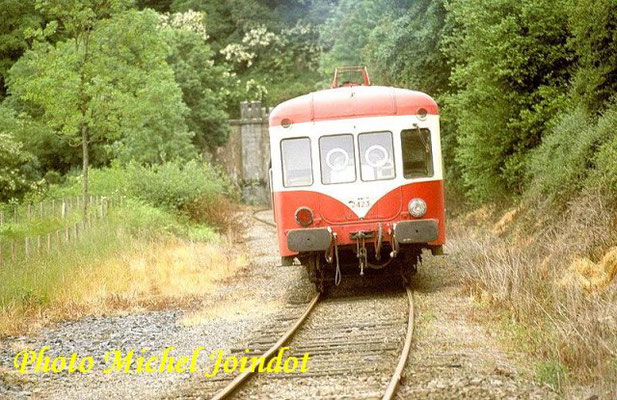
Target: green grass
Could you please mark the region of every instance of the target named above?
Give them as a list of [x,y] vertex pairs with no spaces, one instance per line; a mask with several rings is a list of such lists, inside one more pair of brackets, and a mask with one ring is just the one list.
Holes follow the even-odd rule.
[[16,223],[6,223],[0,226],[0,238],[6,240],[19,240],[28,237],[35,237],[39,235],[45,235],[48,233],[52,233],[58,230],[62,230],[66,227],[74,226],[77,222],[81,221],[81,216],[76,213],[66,216],[65,218],[57,217],[34,218],[29,220]]
[[89,264],[95,264],[98,260],[108,257],[113,253],[127,251],[132,245],[134,241],[128,240],[126,235],[118,234],[112,221],[104,221],[99,225],[88,232],[78,241],[66,244],[48,254],[33,257],[27,261],[21,260],[5,264],[0,271],[0,307],[6,307],[17,304],[34,305],[45,305],[52,299],[57,288],[64,281],[70,278],[74,269],[80,265]]
[[542,362],[536,363],[535,368],[535,372],[537,380],[541,383],[549,386],[555,390],[560,391],[562,388],[567,377],[567,370],[565,366],[560,363],[556,361],[550,362]]
[[142,238],[159,237],[165,235],[187,235],[189,228],[171,214],[135,201],[129,201],[122,207],[111,210],[108,216],[95,222],[93,227],[81,235],[78,240],[53,246],[51,253],[44,252],[40,255],[35,255],[27,260],[21,258],[13,262],[7,261],[0,270],[0,306],[4,307],[12,303],[29,303],[46,304],[53,295],[58,283],[70,277],[73,269],[80,265],[95,264],[99,260],[128,251]]

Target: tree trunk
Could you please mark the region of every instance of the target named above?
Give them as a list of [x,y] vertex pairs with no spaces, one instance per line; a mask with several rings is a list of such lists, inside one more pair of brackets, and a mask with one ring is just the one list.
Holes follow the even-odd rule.
[[89,129],[88,125],[84,123],[81,128],[82,140],[82,155],[83,159],[82,168],[82,188],[83,202],[82,200],[83,219],[85,220],[87,213],[88,209],[89,195]]

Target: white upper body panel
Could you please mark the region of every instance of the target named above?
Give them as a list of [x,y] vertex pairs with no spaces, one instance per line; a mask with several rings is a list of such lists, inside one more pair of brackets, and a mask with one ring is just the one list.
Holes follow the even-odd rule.
[[[309,191],[321,193],[336,199],[349,206],[359,218],[363,218],[373,204],[386,194],[400,186],[414,182],[434,181],[443,179],[442,159],[440,142],[439,115],[428,115],[423,120],[414,115],[397,116],[370,117],[312,122],[293,124],[287,128],[276,126],[270,128],[270,143],[272,167],[271,184],[273,192],[298,191]],[[353,135],[355,157],[355,181],[345,183],[322,183],[321,165],[322,157],[320,153],[319,140],[322,136],[348,134]],[[388,131],[392,133],[394,178],[390,179],[366,181],[366,174],[362,175],[360,157],[367,154],[359,155],[358,135],[364,133]],[[417,128],[430,130],[433,165],[433,174],[429,177],[405,178],[403,171],[403,158],[401,144],[401,131]],[[281,139],[306,137],[310,139],[310,147],[312,166],[312,185],[285,187],[283,181],[281,150]],[[354,177],[352,173],[349,177],[342,177],[341,180],[352,180]]]

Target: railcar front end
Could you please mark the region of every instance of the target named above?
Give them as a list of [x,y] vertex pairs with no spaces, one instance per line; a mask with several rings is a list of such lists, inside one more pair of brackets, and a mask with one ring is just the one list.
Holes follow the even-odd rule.
[[444,184],[440,140],[438,107],[432,98],[420,92],[387,87],[371,86],[366,73],[363,85],[341,85],[333,84],[333,88],[292,99],[277,106],[270,115],[271,170],[270,175],[273,207],[281,256],[284,264],[290,264],[295,257],[309,269],[309,275],[321,292],[333,283],[339,284],[342,275],[397,267],[406,280],[415,272],[423,249],[430,249],[434,255],[441,254],[445,239]]

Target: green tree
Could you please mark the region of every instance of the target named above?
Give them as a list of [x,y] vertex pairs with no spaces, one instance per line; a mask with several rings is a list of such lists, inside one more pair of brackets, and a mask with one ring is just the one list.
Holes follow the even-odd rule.
[[[37,5],[50,20],[50,24],[65,32],[70,39],[52,44],[44,42],[36,43],[12,68],[9,74],[9,91],[19,101],[32,117],[44,123],[72,145],[81,147],[84,212],[88,202],[88,173],[90,158],[90,144],[94,142],[111,142],[123,138],[125,146],[109,146],[115,150],[126,151],[126,143],[133,143],[136,136],[144,140],[145,132],[158,133],[159,143],[153,140],[157,159],[172,158],[178,151],[176,144],[185,141],[181,151],[189,150],[191,134],[186,130],[183,117],[186,109],[181,100],[181,94],[173,79],[173,72],[164,61],[168,50],[158,28],[158,16],[153,12],[125,11],[127,4],[122,0],[104,1],[99,0],[83,1],[66,0],[58,1],[38,0]],[[162,137],[161,131],[176,139],[170,147]]]
[[[61,132],[74,139],[78,135],[82,148],[82,171],[84,216],[88,205],[88,181],[90,130],[93,109],[88,105],[94,96],[91,85],[94,75],[90,70],[91,61],[90,40],[92,31],[96,22],[126,8],[127,2],[120,0],[105,1],[97,0],[80,1],[74,0],[36,0],[35,7],[52,20],[48,26],[53,30],[59,28],[65,32],[70,41],[60,43],[55,47],[39,42],[33,51],[24,57],[25,69],[30,69],[27,74],[20,76],[16,74],[16,86],[25,88],[21,97],[41,106],[49,119],[57,124]],[[37,75],[45,79],[38,83]],[[57,92],[61,87],[65,90]],[[37,82],[36,87],[31,82]]]
[[406,10],[402,14],[388,15],[380,21],[370,35],[365,58],[371,69],[372,75],[381,82],[423,91],[433,96],[437,96],[446,92],[449,88],[450,69],[446,55],[442,51],[443,39],[446,29],[445,21],[446,11],[442,0],[417,0]]
[[0,100],[4,97],[6,93],[5,82],[6,74],[11,67],[29,46],[29,42],[27,37],[27,33],[39,27],[42,22],[39,14],[35,11],[34,3],[30,1],[14,0],[3,0],[0,10]]
[[371,33],[389,10],[387,6],[388,0],[341,0],[322,28],[321,42],[325,50],[321,58],[320,70],[325,77],[329,78],[336,67],[350,65],[361,65],[365,59],[365,50]]
[[574,76],[573,89],[578,100],[581,100],[592,113],[600,111],[617,92],[617,2],[613,0],[578,0],[571,13],[570,22],[573,36],[570,45],[578,56],[578,69]]
[[451,79],[453,93],[447,96],[446,109],[454,117],[458,142],[457,160],[462,169],[462,178],[472,198],[482,201],[503,198],[523,191],[527,156],[530,150],[538,146],[544,133],[549,129],[555,116],[563,107],[566,101],[573,56],[566,46],[569,35],[567,24],[570,0],[551,1],[515,2],[508,0],[467,0],[447,2],[449,32],[446,38],[446,53],[453,64]]
[[20,122],[13,111],[5,106],[0,105],[0,202],[4,202],[21,197],[26,193],[39,187],[41,183],[37,160],[32,154],[23,149],[23,145],[16,139],[14,134],[17,130],[21,129]]
[[[167,60],[174,72],[175,79],[182,91],[182,99],[189,109],[186,121],[190,130],[195,133],[193,142],[200,150],[211,150],[217,146],[221,145],[227,140],[229,116],[226,111],[232,94],[232,90],[229,69],[225,64],[214,62],[214,53],[206,42],[206,34],[198,29],[193,29],[186,25],[170,24],[165,30],[165,34],[170,50]],[[183,14],[175,14],[169,19],[186,20]],[[203,15],[197,13],[200,26]]]

